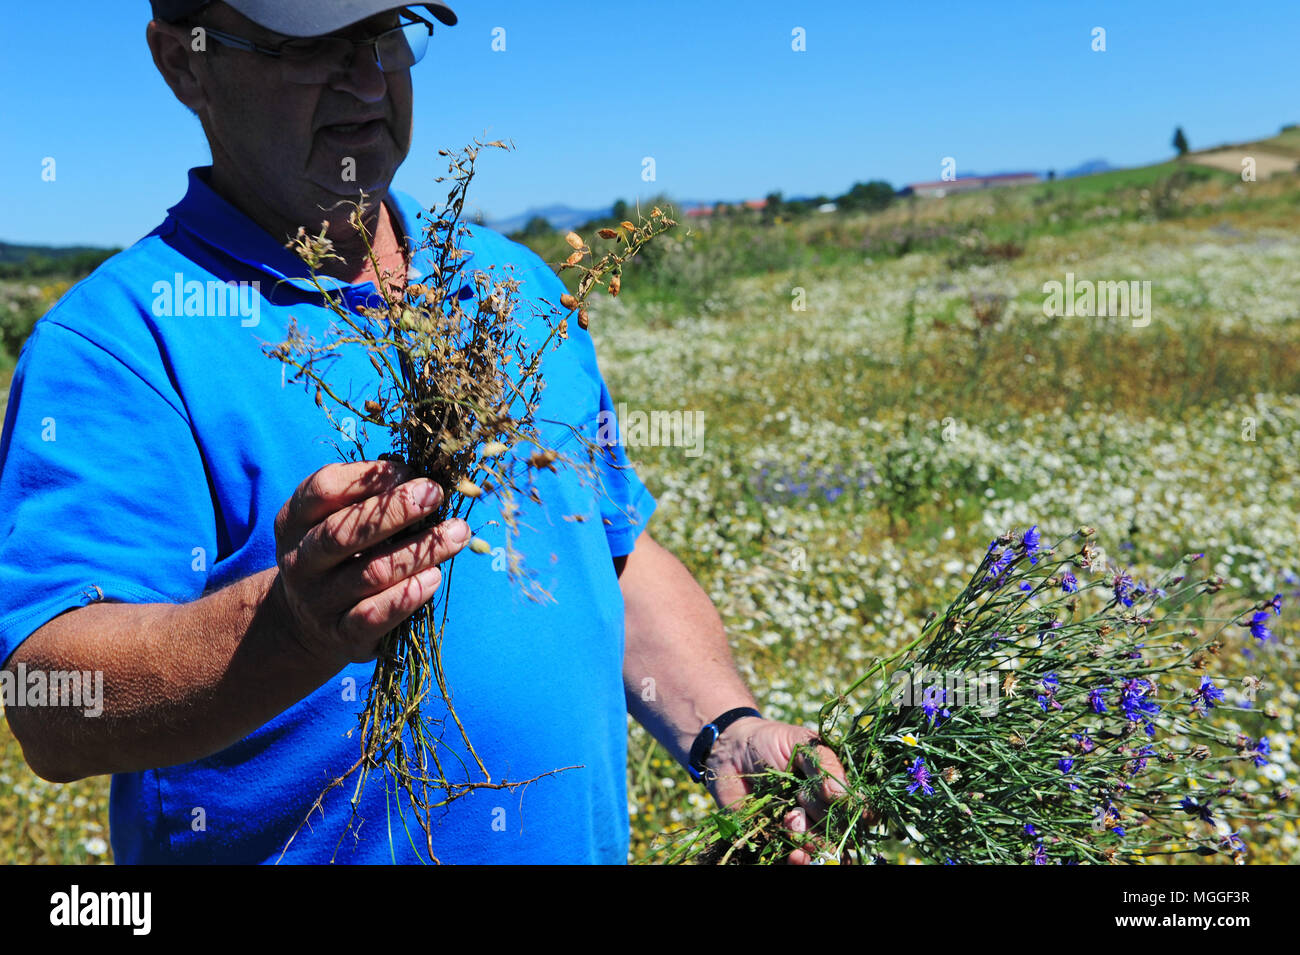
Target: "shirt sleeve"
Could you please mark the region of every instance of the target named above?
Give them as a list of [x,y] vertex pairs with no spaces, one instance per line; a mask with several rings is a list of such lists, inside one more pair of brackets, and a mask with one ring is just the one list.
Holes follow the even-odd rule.
[[[207,473],[194,435],[177,395],[168,396],[103,347],[82,334],[47,318],[39,323],[25,345],[14,373],[0,444],[0,661],[5,661],[30,634],[62,612],[100,600],[131,603],[186,602],[201,596],[217,553],[216,523]],[[153,380],[167,380],[160,370]]]
[[618,428],[617,416],[610,393],[604,381],[600,379],[600,409],[597,426],[597,440],[604,448],[600,473],[603,486],[600,506],[612,557],[622,557],[633,552],[636,540],[645,529],[658,504],[627,458]]
[[[600,462],[600,509],[612,557],[621,557],[631,553],[637,539],[647,526],[658,504],[626,456],[613,399],[599,368],[593,341],[587,331],[580,329],[575,321],[570,325],[569,340],[561,347],[572,351],[569,358],[585,379],[587,387],[599,390],[599,402],[594,420],[584,422],[604,450]],[[499,259],[517,263],[512,275],[525,281],[525,288],[537,283],[529,293],[555,307],[567,290],[562,281],[543,259],[522,243],[506,240],[505,248],[496,252]]]

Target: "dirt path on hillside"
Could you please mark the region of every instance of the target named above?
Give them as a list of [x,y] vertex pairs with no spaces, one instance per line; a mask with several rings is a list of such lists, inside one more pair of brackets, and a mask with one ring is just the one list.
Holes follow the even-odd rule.
[[1249,157],[1255,160],[1255,179],[1262,181],[1277,173],[1295,171],[1300,164],[1295,158],[1276,153],[1244,147],[1230,147],[1198,153],[1191,153],[1186,157],[1188,161],[1233,173],[1240,174],[1243,169],[1242,159]]

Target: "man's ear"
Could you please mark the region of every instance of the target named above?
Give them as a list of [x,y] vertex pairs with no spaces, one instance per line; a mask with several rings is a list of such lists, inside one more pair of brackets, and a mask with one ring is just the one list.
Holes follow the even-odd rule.
[[156,66],[163,78],[178,100],[197,115],[205,102],[203,86],[194,70],[194,53],[191,45],[195,42],[189,29],[153,19],[147,26],[146,39]]

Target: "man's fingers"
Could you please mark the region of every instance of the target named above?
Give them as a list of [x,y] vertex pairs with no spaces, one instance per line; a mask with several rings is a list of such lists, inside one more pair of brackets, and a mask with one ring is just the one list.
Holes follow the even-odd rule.
[[329,515],[305,533],[300,542],[295,558],[299,569],[306,574],[321,574],[386,541],[394,535],[417,523],[438,507],[444,493],[437,483],[422,477],[347,506]]
[[360,648],[352,662],[365,662],[375,657],[374,642],[434,597],[442,578],[439,567],[430,567],[361,602],[342,618],[340,629],[349,645]]
[[[803,809],[793,809],[786,813],[783,819],[783,826],[792,833],[801,834],[806,832],[808,825],[807,818]],[[794,849],[787,858],[788,863],[794,865],[803,865],[811,862],[811,856],[804,849]]]
[[421,570],[438,565],[458,553],[470,538],[470,529],[464,521],[455,518],[419,533],[402,536],[366,552],[332,572],[327,580],[327,591],[344,606],[352,606],[364,599],[379,594]]
[[275,521],[276,540],[292,548],[308,530],[341,508],[393,489],[411,477],[411,469],[401,462],[385,461],[364,461],[329,465],[318,470],[300,484],[282,508]]
[[801,790],[797,800],[807,813],[810,821],[815,823],[825,816],[832,802],[846,794],[844,783],[846,776],[844,768],[831,750],[822,744],[815,748],[815,756],[802,749],[796,753],[796,767],[803,776],[810,779],[821,775],[825,776],[816,793],[810,795]]

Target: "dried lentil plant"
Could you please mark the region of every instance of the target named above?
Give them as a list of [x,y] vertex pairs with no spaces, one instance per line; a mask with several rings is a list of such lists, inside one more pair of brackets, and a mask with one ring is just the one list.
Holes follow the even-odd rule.
[[[605,450],[579,435],[586,460],[563,455],[545,444],[536,419],[544,384],[542,358],[568,338],[568,319],[575,311],[581,328],[588,328],[588,298],[597,287],[619,295],[623,265],[651,240],[677,224],[656,206],[648,216],[598,233],[614,245],[598,258],[576,232],[565,236],[572,251],[560,268],[580,271],[576,294],[564,294],[542,318],[540,343],[525,336],[531,329],[517,317],[519,281],[476,270],[465,276],[462,211],[478,153],[484,147],[512,149],[513,144],[476,142],[458,153],[440,150],[449,160],[448,174],[434,181],[453,183],[444,206],[426,216],[424,244],[432,264],[424,281],[407,285],[404,277],[383,275],[364,222],[365,196],[352,206],[349,218],[379,279],[376,292],[383,304],[353,312],[319,280],[319,270],[328,260],[340,260],[324,225],[318,235],[301,228],[289,246],[304,260],[335,319],[320,342],[292,322],[286,340],[266,350],[294,370],[292,378],[315,388],[316,402],[338,428],[327,399],[363,423],[350,457],[362,457],[366,423],[388,431],[393,457],[444,487],[443,503],[418,526],[423,530],[453,518],[467,519],[479,503],[494,502],[497,522],[504,528],[506,568],[511,582],[536,601],[550,597],[534,582],[516,547],[521,499],[542,503],[534,478],[539,469],[574,468],[586,482],[594,472],[595,455]],[[326,787],[288,843],[294,839],[331,791],[356,776],[347,835],[359,821],[358,808],[369,774],[381,769],[412,848],[416,839],[406,820],[406,808],[414,812],[433,862],[433,814],[476,789],[512,789],[532,781],[495,780],[475,750],[453,704],[441,657],[454,560],[443,563],[443,582],[432,600],[382,639],[365,707],[359,717],[361,752],[358,761]],[[365,351],[381,385],[375,397],[359,400],[343,395],[328,373],[343,351]],[[435,688],[466,749],[467,760],[442,742],[445,721],[430,718],[427,703]],[[481,555],[491,551],[486,542],[475,536],[468,548]],[[455,294],[464,287],[473,289],[468,299]]]

